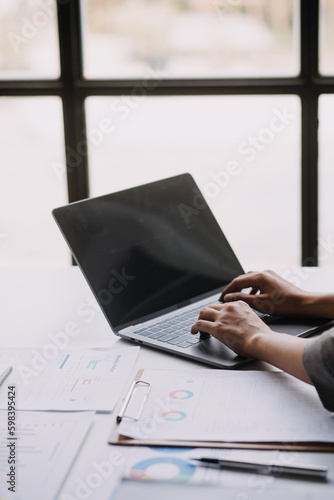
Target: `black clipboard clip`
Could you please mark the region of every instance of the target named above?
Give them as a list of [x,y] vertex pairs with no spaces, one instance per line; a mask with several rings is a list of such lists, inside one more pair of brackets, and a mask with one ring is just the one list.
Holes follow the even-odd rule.
[[[133,382],[132,383],[128,393],[124,401],[120,411],[116,419],[117,423],[121,422],[124,417],[133,421],[138,421],[139,419],[147,398],[151,388],[151,384],[142,380],[138,380]],[[127,408],[133,396],[137,390],[140,386],[146,387],[146,391],[138,412],[137,416],[133,417],[125,414]]]

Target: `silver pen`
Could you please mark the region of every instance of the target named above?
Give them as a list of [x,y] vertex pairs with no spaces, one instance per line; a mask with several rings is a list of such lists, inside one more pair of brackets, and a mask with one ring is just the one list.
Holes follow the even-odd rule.
[[310,466],[306,464],[290,465],[284,465],[279,462],[274,461],[270,462],[253,461],[245,460],[222,459],[208,458],[202,457],[204,458],[191,458],[190,461],[195,463],[196,465],[221,469],[232,469],[253,472],[262,474],[283,475],[302,476],[311,478],[324,479],[326,478],[328,470],[328,466],[318,466],[314,465]]

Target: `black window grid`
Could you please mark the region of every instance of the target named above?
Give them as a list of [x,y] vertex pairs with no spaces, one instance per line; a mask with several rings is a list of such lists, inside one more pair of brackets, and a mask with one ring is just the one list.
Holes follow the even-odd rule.
[[[318,110],[319,96],[328,93],[334,93],[334,77],[320,76],[319,71],[319,0],[300,0],[300,74],[295,77],[256,78],[170,79],[159,81],[159,85],[146,86],[147,96],[181,96],[272,95],[297,95],[301,101],[301,264],[307,266],[318,266]],[[141,85],[143,81],[136,79],[85,79],[83,72],[83,49],[82,44],[80,0],[57,0],[60,62],[61,74],[58,80],[12,80],[0,81],[0,96],[58,96],[62,99],[67,171],[68,201],[72,202],[89,197],[88,158],[83,147],[74,164],[70,151],[76,151],[86,134],[85,109],[85,98],[92,96],[118,96],[130,94],[134,88]]]

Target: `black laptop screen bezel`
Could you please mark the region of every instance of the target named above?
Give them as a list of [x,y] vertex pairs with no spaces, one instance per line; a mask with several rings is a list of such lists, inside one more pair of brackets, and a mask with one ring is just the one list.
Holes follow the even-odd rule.
[[135,325],[219,292],[234,278],[244,272],[242,267],[190,173],[177,176],[110,194],[73,203],[54,209],[52,213],[74,257],[115,334],[131,325]]

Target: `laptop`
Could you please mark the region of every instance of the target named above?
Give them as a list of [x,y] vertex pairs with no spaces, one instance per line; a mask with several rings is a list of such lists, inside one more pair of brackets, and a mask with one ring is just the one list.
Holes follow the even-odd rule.
[[[191,335],[190,328],[196,321],[201,308],[217,301],[222,290],[237,276],[244,273],[243,269],[190,173],[177,176],[103,196],[82,200],[53,210],[53,215],[77,263],[83,273],[113,332],[124,339],[217,367],[228,369],[241,367],[250,361],[239,356],[212,336],[203,339],[200,334]],[[297,320],[266,317],[272,329],[296,335],[306,336],[326,327],[328,320]]]

